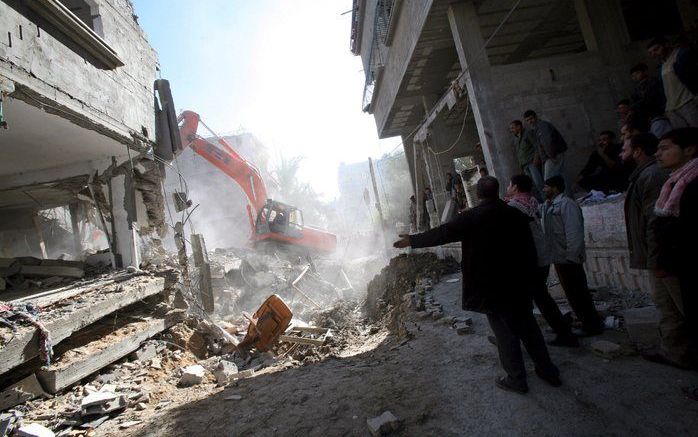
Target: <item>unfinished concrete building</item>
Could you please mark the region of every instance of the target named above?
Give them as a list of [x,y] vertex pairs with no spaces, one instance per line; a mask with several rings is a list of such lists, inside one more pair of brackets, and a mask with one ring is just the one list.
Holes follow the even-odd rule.
[[[152,159],[155,140],[155,113],[153,109],[153,85],[158,69],[157,56],[138,24],[129,0],[44,0],[38,1],[4,0],[0,5],[0,88],[5,129],[0,129],[0,144],[4,157],[0,164],[0,257],[24,256],[55,257],[67,252],[69,259],[83,259],[86,251],[108,249],[114,254],[114,266],[139,266],[141,259],[141,237],[164,231],[158,167]],[[62,222],[61,235],[49,232],[47,223]]]
[[[523,118],[524,111],[531,109],[557,126],[567,141],[566,176],[571,181],[584,164],[601,130],[619,130],[619,121],[615,111],[616,102],[630,95],[633,84],[629,76],[630,67],[640,61],[655,66],[647,57],[645,47],[648,40],[657,35],[684,32],[695,35],[698,12],[694,2],[683,0],[635,2],[623,0],[489,0],[445,1],[355,0],[350,44],[353,53],[361,56],[366,77],[362,108],[374,116],[379,138],[401,136],[416,194],[428,185],[433,189],[440,213],[446,204],[442,176],[454,168],[454,159],[481,155],[489,171],[503,182],[518,171],[509,131],[509,122]],[[622,227],[613,226],[623,222],[620,202],[609,217],[609,211],[592,214],[587,224],[591,234],[606,237],[589,242],[591,282],[597,285],[616,285],[638,288],[641,284],[641,275],[628,269],[624,249],[625,234]],[[618,274],[607,275],[609,262],[616,262]],[[608,239],[609,232],[619,234]]]

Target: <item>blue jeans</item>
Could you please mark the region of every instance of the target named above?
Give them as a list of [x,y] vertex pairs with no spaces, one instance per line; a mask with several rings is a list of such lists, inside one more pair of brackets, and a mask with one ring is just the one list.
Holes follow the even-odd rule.
[[534,195],[540,200],[542,195],[542,191],[544,182],[540,171],[538,167],[531,162],[524,169],[524,173],[530,177],[533,181],[534,189]]
[[545,160],[544,165],[544,181],[554,176],[560,175],[564,177],[564,152],[559,154],[554,158],[549,158]]

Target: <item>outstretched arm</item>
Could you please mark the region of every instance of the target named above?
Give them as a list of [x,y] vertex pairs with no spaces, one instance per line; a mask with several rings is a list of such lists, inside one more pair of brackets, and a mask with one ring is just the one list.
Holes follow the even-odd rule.
[[458,241],[463,241],[466,233],[468,218],[468,214],[460,214],[457,218],[436,228],[430,230],[419,234],[407,236],[408,235],[401,235],[402,238],[392,245],[397,248],[402,248],[410,246],[414,248],[429,247],[437,246]]

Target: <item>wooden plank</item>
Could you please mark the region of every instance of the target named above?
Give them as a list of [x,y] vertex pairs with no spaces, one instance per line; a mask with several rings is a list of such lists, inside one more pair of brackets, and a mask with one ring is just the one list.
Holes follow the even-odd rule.
[[297,284],[304,276],[308,271],[310,269],[310,265],[307,265],[300,274],[292,283],[293,286],[296,286]]
[[[50,312],[40,320],[49,331],[54,345],[68,337],[73,333],[118,310],[145,298],[163,292],[165,279],[152,277],[147,280],[140,278],[114,286],[115,290],[110,292],[106,290],[89,297],[72,311],[68,311],[52,318]],[[0,374],[4,373],[13,368],[39,355],[38,332],[32,327],[23,327],[18,330],[15,338],[0,351]]]
[[[37,376],[45,389],[49,393],[54,394],[62,390],[118,360],[138,349],[143,342],[184,319],[184,311],[176,310],[164,318],[150,319],[145,326],[139,326],[137,331],[133,334],[123,336],[116,344],[100,345],[101,338],[85,346],[89,348],[98,348],[102,346],[99,351],[88,356],[82,356],[71,361],[63,362],[59,359],[50,369],[37,371]],[[127,332],[132,331],[134,323],[122,327],[119,331]]]
[[0,412],[20,404],[41,396],[49,396],[45,392],[38,380],[35,374],[32,374],[4,390],[0,394]]
[[318,304],[303,292],[298,286],[294,285],[292,285],[293,290],[295,291],[311,303],[317,308],[321,308],[322,307]]
[[320,346],[325,343],[325,339],[313,339],[302,337],[293,336],[285,335],[281,335],[279,338],[280,341],[285,341],[285,342],[302,344],[316,346]]
[[291,328],[290,332],[296,331],[301,332],[306,332],[326,335],[329,331],[329,328],[312,327],[308,326],[295,326]]

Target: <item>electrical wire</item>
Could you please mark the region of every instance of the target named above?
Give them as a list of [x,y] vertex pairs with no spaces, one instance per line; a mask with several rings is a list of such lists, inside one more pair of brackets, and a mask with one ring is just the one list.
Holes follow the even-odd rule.
[[436,156],[446,153],[452,150],[458,143],[464,131],[468,115],[469,115],[470,103],[467,99],[466,106],[465,115],[463,119],[460,131],[455,141],[445,150],[438,152],[434,151],[429,145],[428,149]]

